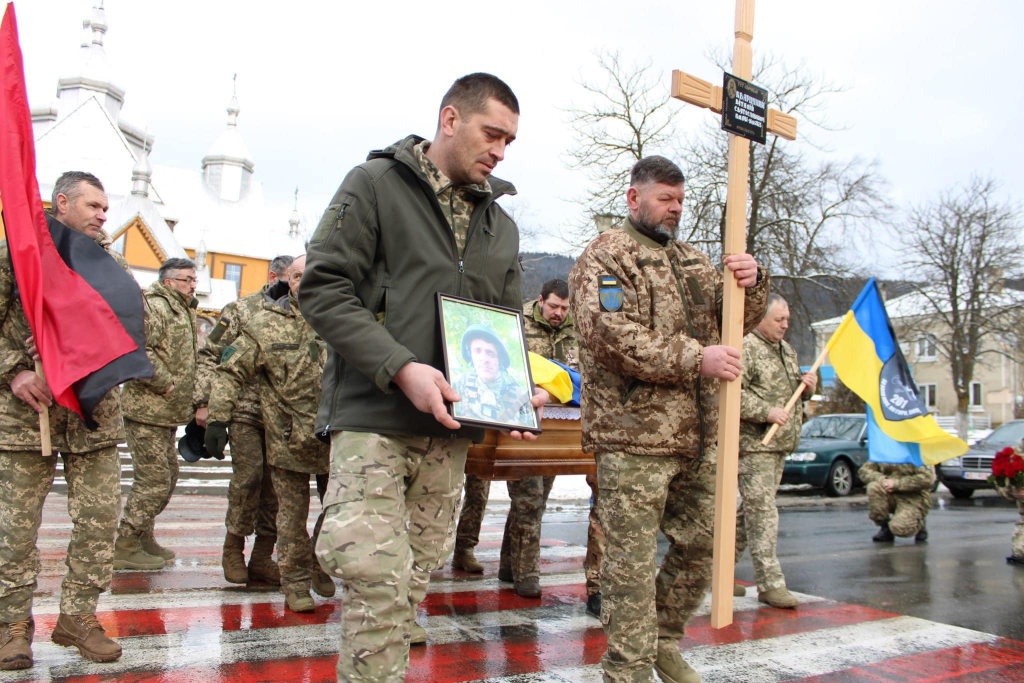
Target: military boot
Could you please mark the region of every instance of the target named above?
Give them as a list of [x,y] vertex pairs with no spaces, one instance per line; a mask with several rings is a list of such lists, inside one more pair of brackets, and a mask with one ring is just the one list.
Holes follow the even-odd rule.
[[147,553],[153,556],[160,557],[165,560],[165,564],[176,557],[175,552],[167,548],[160,545],[155,539],[153,532],[145,533],[140,538],[143,550]]
[[780,588],[758,592],[758,601],[780,609],[792,609],[798,606],[799,602],[786,588]]
[[321,567],[315,557],[311,569],[311,586],[313,591],[322,597],[329,598],[334,596],[336,592],[336,586],[331,576],[326,573]]
[[10,623],[0,623],[0,670],[17,670],[30,668],[33,663],[31,645],[34,633],[34,620],[30,618],[26,620]]
[[885,522],[880,525],[879,531],[871,538],[875,542],[893,542],[895,538],[891,531],[887,522]]
[[295,612],[306,612],[315,611],[316,607],[314,599],[312,598],[308,589],[301,589],[286,594],[286,604],[287,608]]
[[678,641],[670,638],[658,638],[657,657],[655,663],[655,669],[664,683],[700,683],[701,677],[681,656],[678,645]]
[[733,592],[734,597],[742,597],[746,595],[746,588],[744,585],[734,582],[734,594]]
[[528,578],[521,581],[516,581],[514,584],[515,593],[521,597],[539,599],[542,593],[538,578]]
[[151,555],[143,550],[140,538],[135,536],[119,536],[115,542],[114,550],[113,569],[118,570],[157,570],[165,567],[164,558]]
[[412,646],[425,645],[427,641],[427,633],[424,627],[423,627],[415,621],[413,621],[410,626],[410,645]]
[[456,549],[453,557],[452,564],[453,568],[472,573],[483,573],[484,569],[483,565],[476,559],[473,549]]
[[118,643],[105,635],[104,629],[100,624],[94,614],[74,615],[69,615],[61,613],[51,637],[53,642],[64,647],[76,647],[84,658],[94,662],[110,662],[118,660],[122,653],[122,648]]
[[244,554],[245,537],[236,535],[228,531],[225,538],[222,550],[222,567],[226,581],[236,584],[246,584],[249,579],[249,573],[245,564]]
[[599,592],[589,595],[586,603],[586,612],[591,615],[599,619],[601,618],[602,604],[602,594]]
[[927,541],[929,536],[928,531],[925,525],[922,525],[922,527],[915,536],[915,542],[922,542]]
[[276,541],[276,537],[269,537],[257,536],[254,545],[249,561],[248,569],[249,583],[262,582],[273,585],[280,585],[280,571],[278,565],[272,558],[273,549]]

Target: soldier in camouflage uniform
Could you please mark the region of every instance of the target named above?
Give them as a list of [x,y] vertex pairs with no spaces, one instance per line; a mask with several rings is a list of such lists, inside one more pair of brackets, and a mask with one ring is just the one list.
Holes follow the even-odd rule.
[[[44,500],[53,483],[57,458],[41,456],[39,412],[48,410],[51,447],[61,453],[72,527],[65,562],[68,569],[61,588],[59,617],[51,638],[60,645],[76,646],[84,658],[99,662],[115,661],[121,654],[121,645],[106,636],[95,616],[98,595],[110,588],[114,535],[120,510],[120,463],[116,447],[124,438],[118,392],[113,390],[99,402],[92,415],[99,428],[89,431],[79,416],[54,403],[44,380],[34,373],[34,345],[15,282],[6,239],[0,245],[0,371],[5,379],[0,394],[0,529],[0,670],[24,669],[33,666],[31,646],[35,626],[32,616],[33,593],[41,566],[37,540]],[[89,173],[67,172],[55,182],[52,203],[56,219],[75,230],[94,238],[130,275],[130,269],[121,256],[111,249],[111,240],[102,229],[109,203],[100,181]]]
[[[1011,555],[1006,558],[1010,564],[1024,565],[1024,489],[1017,489],[996,485],[996,490],[1001,496],[1016,503],[1019,514],[1019,518],[1015,525],[1011,545]],[[1024,439],[1014,449],[1017,454],[1024,454]]]
[[[232,474],[228,492],[228,507],[225,520],[227,530],[222,553],[222,566],[226,580],[232,583],[259,581],[280,584],[279,569],[271,557],[276,540],[276,519],[278,505],[265,456],[265,436],[259,401],[258,382],[250,381],[240,394],[230,421]],[[271,263],[267,284],[261,290],[226,305],[215,328],[207,337],[199,352],[196,393],[199,404],[195,419],[200,426],[206,427],[210,386],[224,350],[239,336],[241,330],[262,307],[263,303],[271,303],[287,292],[280,292],[276,298],[267,292],[278,280],[285,281],[287,270],[294,260],[291,256],[278,256]],[[243,554],[246,536],[255,533],[256,538],[247,569]]]
[[[461,399],[443,377],[443,351],[438,337],[437,291],[491,304],[518,306],[521,300],[517,227],[495,201],[515,188],[491,174],[518,128],[518,103],[508,86],[490,74],[471,74],[457,80],[443,99],[433,141],[411,136],[377,152],[348,174],[321,220],[308,248],[309,261],[300,295],[303,314],[330,347],[316,432],[331,442],[331,479],[325,499],[326,518],[315,550],[323,566],[343,581],[338,680],[387,683],[405,680],[410,641],[425,642],[427,633],[414,622],[418,604],[426,594],[430,572],[441,566],[450,554],[469,443],[483,438],[483,430],[461,425],[446,412],[445,403]],[[546,392],[539,390],[532,399],[537,406],[546,402]],[[533,438],[512,429],[511,438]]]
[[175,552],[158,544],[154,537],[155,518],[165,509],[175,488],[178,476],[177,427],[188,423],[194,415],[197,354],[196,300],[194,294],[197,282],[194,263],[188,259],[172,258],[161,265],[157,280],[144,292],[146,352],[155,369],[152,379],[130,381],[122,389],[122,402],[127,443],[132,456],[134,477],[126,502],[115,545],[114,569],[159,569],[175,557]]
[[[701,679],[680,656],[679,644],[685,625],[704,599],[711,577],[719,380],[735,381],[742,374],[739,350],[719,345],[723,276],[699,250],[676,239],[682,208],[684,176],[675,164],[661,157],[646,157],[633,167],[627,199],[631,214],[625,223],[598,236],[587,246],[569,275],[571,303],[580,342],[582,385],[582,448],[597,455],[599,487],[598,514],[608,540],[600,578],[603,598],[601,617],[607,637],[607,650],[602,659],[605,682],[653,682],[656,669],[663,681],[692,683]],[[752,329],[764,313],[769,281],[749,254],[734,254],[723,261],[746,292],[744,328]],[[671,544],[655,576],[658,527]]]
[[514,380],[507,372],[510,362],[507,350],[492,330],[480,325],[471,325],[464,334],[461,342],[463,358],[471,369],[454,378],[452,386],[462,399],[456,404],[456,418],[476,419],[517,424],[528,424],[532,419],[532,408],[529,395],[524,387]]
[[925,520],[930,508],[930,490],[935,478],[934,467],[897,464],[867,462],[858,471],[859,479],[866,484],[869,504],[869,518],[881,527],[872,540],[879,542],[892,542],[896,536],[907,537],[914,536],[916,541],[926,541],[928,536]]
[[[781,481],[786,457],[799,445],[803,411],[802,400],[798,400],[789,414],[783,409],[793,394],[802,383],[805,397],[812,394],[817,382],[816,373],[801,374],[795,349],[783,339],[789,324],[789,306],[778,294],[769,294],[766,314],[754,331],[744,337],[739,464],[739,490],[743,499],[737,515],[735,556],[737,563],[749,544],[757,581],[759,601],[778,608],[795,608],[799,602],[787,589],[776,551],[779,518],[775,501],[776,491]],[[773,423],[781,426],[767,446],[760,443]],[[735,594],[745,595],[745,589],[736,583]]]
[[[315,475],[321,500],[327,488],[328,450],[314,435],[314,423],[321,396],[322,371],[326,353],[321,341],[302,316],[297,298],[306,256],[300,256],[290,265],[287,282],[279,282],[270,291],[283,290],[283,295],[275,303],[264,303],[261,310],[242,328],[240,336],[225,349],[210,390],[209,419],[206,435],[207,450],[222,453],[226,440],[226,433],[240,396],[248,383],[256,380],[266,437],[266,448],[271,478],[278,502],[277,529],[281,590],[285,595],[288,608],[296,612],[311,611],[316,608],[310,590],[315,562],[313,546],[323,522],[323,514],[317,519],[312,542],[306,524],[310,505],[309,476]],[[328,597],[334,594],[334,582],[321,571],[313,585],[317,592]]]

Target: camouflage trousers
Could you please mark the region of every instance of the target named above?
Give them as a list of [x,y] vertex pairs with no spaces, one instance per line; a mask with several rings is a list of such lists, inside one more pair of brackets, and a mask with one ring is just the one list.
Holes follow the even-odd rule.
[[554,480],[554,475],[543,477],[530,477],[506,482],[511,503],[504,530],[500,556],[500,568],[511,572],[515,582],[539,578],[540,545],[542,520],[546,505]]
[[474,475],[465,475],[465,493],[456,533],[455,549],[459,551],[473,549],[478,545],[481,526],[489,495],[491,481],[483,480]]
[[905,494],[895,493],[887,493],[879,481],[868,483],[867,490],[869,509],[869,518],[877,524],[881,525],[887,522],[893,535],[900,537],[907,537],[914,536],[924,525],[929,509],[928,505],[922,501],[918,493]]
[[596,476],[587,475],[586,480],[591,490],[593,501],[590,508],[587,542],[587,550],[584,562],[584,570],[586,578],[586,585],[588,597],[601,591],[600,578],[602,559],[604,555],[607,541],[599,520],[597,509],[598,494],[599,490]]
[[276,534],[276,518],[278,510],[278,500],[271,480],[270,466],[265,457],[264,429],[243,421],[231,421],[230,426],[231,462],[233,471],[227,494],[228,506],[225,520],[227,531],[237,536],[249,536],[255,532],[257,536],[275,538]]
[[1012,540],[1012,555],[1019,558],[1024,558],[1024,501],[1017,501],[1017,506],[1019,514],[1019,518],[1015,525]]
[[158,426],[141,423],[125,418],[124,422],[127,441],[133,463],[134,479],[124,507],[124,514],[118,529],[118,536],[141,536],[154,531],[155,518],[166,508],[177,482],[179,470],[178,456],[175,440],[176,428]]
[[745,549],[749,546],[759,592],[785,588],[786,584],[776,552],[778,534],[779,516],[776,504],[776,492],[781,481],[785,462],[786,453],[756,452],[742,455],[739,459],[739,473],[738,484],[742,499],[737,515],[735,555],[737,564]]
[[325,521],[315,551],[324,570],[343,581],[340,646],[337,670],[338,681],[383,683],[404,681],[409,659],[409,630],[418,604],[426,595],[430,572],[442,566],[452,549],[469,441],[338,431],[332,435],[330,480],[325,498]]
[[[701,461],[663,456],[640,456],[618,452],[598,453],[599,516],[608,541],[602,567],[602,620],[607,638],[607,649],[601,660],[605,683],[652,682],[659,637],[677,641],[684,636],[685,625],[703,601],[711,581],[716,451],[710,447]],[[657,569],[657,531],[660,527],[671,545]]]
[[[68,487],[68,510],[73,523],[65,563],[68,569],[61,588],[60,611],[71,615],[95,613],[99,594],[109,589],[112,575],[114,538],[120,507],[120,462],[114,446],[83,454],[62,454],[64,474]],[[39,451],[0,451],[0,547],[0,622],[10,623],[26,619],[31,615],[33,593],[41,564],[37,541],[44,501],[53,483],[57,457],[42,457]]]
[[[281,578],[281,592],[285,594],[310,589],[311,571],[316,558],[312,551],[319,534],[324,520],[323,510],[315,525],[312,541],[307,526],[310,504],[309,473],[292,471],[270,465],[270,478],[279,504],[276,521],[278,562]],[[328,482],[328,475],[315,475],[318,493],[322,503]]]

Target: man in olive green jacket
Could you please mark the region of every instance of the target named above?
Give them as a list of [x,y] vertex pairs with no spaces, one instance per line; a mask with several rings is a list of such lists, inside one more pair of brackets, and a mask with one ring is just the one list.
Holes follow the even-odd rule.
[[[308,248],[309,260],[299,297],[304,316],[329,346],[317,432],[331,443],[331,466],[324,525],[315,549],[323,567],[343,581],[340,651],[337,666],[339,681],[401,681],[408,666],[410,635],[421,643],[427,636],[414,626],[415,607],[425,595],[431,571],[441,566],[451,551],[469,441],[482,439],[483,430],[464,428],[447,413],[445,403],[460,400],[443,375],[444,362],[438,331],[436,293],[444,292],[487,303],[518,307],[521,295],[517,226],[494,200],[515,190],[490,174],[518,129],[518,103],[508,86],[490,74],[472,74],[456,81],[443,100],[433,142],[412,135],[371,157],[348,174],[322,218]],[[534,395],[534,405],[544,405],[546,391]],[[524,438],[517,429],[510,436]]]
[[155,518],[167,505],[178,479],[178,456],[175,437],[177,427],[188,423],[194,415],[197,350],[195,299],[196,276],[194,263],[187,259],[171,258],[161,266],[157,280],[145,291],[146,313],[145,318],[146,352],[155,369],[153,379],[128,381],[121,392],[127,442],[133,461],[134,480],[126,502],[115,546],[114,569],[159,569],[175,556],[174,552],[158,544],[153,535]]
[[[787,589],[776,551],[778,531],[778,512],[775,501],[776,491],[781,481],[786,457],[799,445],[803,413],[803,401],[799,400],[787,414],[785,407],[794,392],[802,386],[802,396],[810,397],[818,381],[814,373],[801,373],[796,351],[783,338],[788,329],[790,313],[787,303],[780,295],[769,294],[766,313],[756,329],[744,337],[738,489],[743,498],[737,515],[735,556],[738,561],[749,544],[757,581],[759,601],[778,608],[795,608],[799,602]],[[781,426],[767,445],[762,444],[765,435],[774,423]],[[745,595],[745,588],[736,583],[733,592],[738,595]]]
[[867,485],[869,518],[881,527],[872,540],[878,542],[892,542],[897,537],[915,537],[915,541],[926,541],[928,537],[925,520],[930,509],[930,491],[935,479],[934,468],[906,463],[899,464],[867,462],[858,471],[858,478]]

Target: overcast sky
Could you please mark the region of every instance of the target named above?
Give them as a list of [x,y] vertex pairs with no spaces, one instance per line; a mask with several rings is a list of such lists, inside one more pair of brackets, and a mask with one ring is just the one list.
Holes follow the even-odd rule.
[[[584,177],[563,164],[571,138],[562,109],[583,97],[574,81],[595,71],[595,49],[618,50],[626,62],[651,62],[667,83],[675,67],[717,83],[722,76],[705,56],[710,48],[731,50],[734,2],[727,0],[656,2],[530,2],[477,5],[473,3],[312,2],[140,1],[106,0],[106,50],[126,93],[125,117],[155,134],[154,163],[195,168],[225,124],[232,74],[238,72],[239,124],[270,203],[290,209],[295,186],[300,189],[300,210],[307,221],[315,220],[348,170],[375,149],[411,133],[432,137],[440,97],[455,78],[471,71],[490,71],[511,84],[522,108],[519,136],[495,174],[516,184],[531,226],[553,237],[580,213],[570,200],[584,189]],[[846,130],[812,135],[836,157],[877,159],[895,205],[923,202],[974,172],[992,175],[1003,183],[1006,197],[1017,200],[1024,190],[1023,87],[1009,83],[1020,71],[1019,31],[1024,22],[1024,3],[1017,1],[883,0],[761,0],[756,4],[754,54],[767,50],[850,88],[832,98],[828,119]],[[93,3],[86,0],[20,0],[16,2],[31,106],[42,106],[55,98],[57,78],[74,70],[81,40],[81,22]],[[684,131],[695,130],[709,113],[692,109],[682,118]],[[550,237],[523,246],[565,252],[566,246]]]

